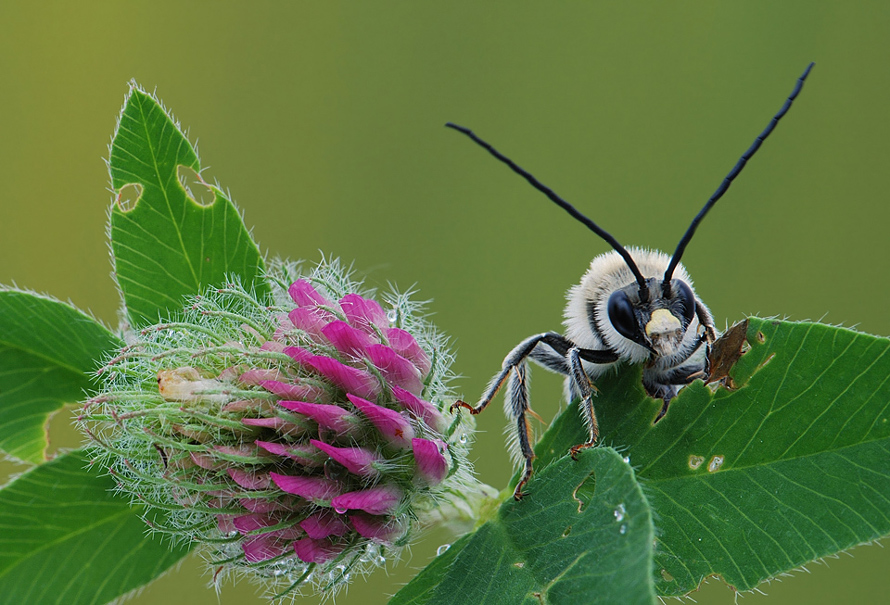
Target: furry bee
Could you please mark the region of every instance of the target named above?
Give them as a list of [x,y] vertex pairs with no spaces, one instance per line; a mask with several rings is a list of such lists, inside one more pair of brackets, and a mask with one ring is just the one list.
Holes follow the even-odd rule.
[[457,400],[450,410],[468,409],[473,415],[483,412],[506,382],[505,411],[512,425],[508,433],[512,452],[516,462],[524,461],[524,472],[515,489],[514,498],[520,499],[526,494],[522,491],[533,471],[534,457],[527,414],[531,413],[527,383],[528,359],[566,376],[565,391],[568,400],[579,399],[579,407],[590,439],[569,449],[573,458],[583,449],[596,445],[599,430],[592,399],[596,391],[593,381],[619,362],[643,365],[642,383],[649,395],[664,402],[655,422],[667,413],[670,402],[682,387],[699,378],[708,378],[708,349],[718,336],[711,313],[695,292],[690,278],[680,261],[685,249],[703,218],[721,197],[788,110],[800,92],[814,64],[810,63],[782,107],[739,160],[691,223],[672,256],[640,248],[624,248],[616,239],[538,180],[468,129],[451,123],[445,125],[466,135],[612,246],[613,251],[595,257],[579,284],[570,288],[564,316],[565,334],[546,332],[526,338],[511,351],[475,406]]

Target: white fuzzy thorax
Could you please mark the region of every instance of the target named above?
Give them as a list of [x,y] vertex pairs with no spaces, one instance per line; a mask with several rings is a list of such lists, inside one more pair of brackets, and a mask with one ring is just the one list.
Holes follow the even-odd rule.
[[[608,317],[607,305],[609,297],[613,292],[636,282],[636,278],[622,257],[615,251],[610,251],[594,258],[579,284],[570,288],[567,294],[568,303],[564,312],[564,324],[566,328],[566,337],[582,348],[600,350],[608,348],[614,350],[622,361],[637,364],[646,362],[651,355],[645,348],[621,336],[612,325]],[[666,254],[659,251],[633,247],[627,249],[644,278],[662,278],[671,258]],[[686,332],[679,350],[683,350],[698,338],[699,322],[695,316]],[[591,364],[585,362],[585,369],[593,379],[615,365],[613,364]],[[695,293],[691,279],[682,264],[678,264],[671,278],[684,281]],[[675,366],[681,359],[672,356],[659,358],[654,365],[656,370]],[[588,301],[593,301],[597,322],[603,337],[595,333],[588,314]]]

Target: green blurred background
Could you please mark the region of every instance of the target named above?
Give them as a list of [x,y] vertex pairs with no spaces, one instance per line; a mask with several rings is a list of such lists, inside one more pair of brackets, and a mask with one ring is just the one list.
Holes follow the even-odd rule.
[[[720,326],[750,313],[826,321],[890,335],[887,225],[890,215],[885,179],[890,152],[889,4],[809,2],[566,3],[438,3],[180,2],[2,3],[0,47],[0,282],[52,293],[115,325],[118,300],[110,275],[104,220],[110,200],[103,160],[130,77],[158,95],[199,141],[205,172],[231,190],[261,246],[272,255],[318,259],[320,249],[352,261],[373,284],[417,285],[440,326],[456,340],[460,394],[474,400],[511,346],[533,332],[560,328],[564,293],[607,246],[463,137],[442,127],[449,119],[473,128],[611,231],[622,242],[671,251],[693,216],[783,101],[809,60],[818,63],[793,110],[700,229],[683,259]],[[869,545],[762,588],[770,596],[746,595],[745,604],[885,602],[890,551]],[[165,605],[262,602],[249,584],[225,587],[218,600],[193,558],[130,601]],[[453,537],[435,530],[399,566],[356,584],[337,603],[381,603]],[[502,488],[511,473],[501,434],[504,419],[497,409],[480,417],[475,464],[482,480]],[[548,420],[560,407],[561,381],[537,370],[533,406]],[[693,596],[698,603],[733,603],[734,593],[716,579]],[[77,444],[61,421],[53,424],[54,446]],[[6,462],[3,473],[23,470]]]

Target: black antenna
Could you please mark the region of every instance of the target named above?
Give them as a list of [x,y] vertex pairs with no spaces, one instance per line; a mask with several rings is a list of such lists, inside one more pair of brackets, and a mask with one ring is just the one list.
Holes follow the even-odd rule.
[[806,79],[815,63],[811,62],[797,81],[793,90],[778,113],[773,117],[767,126],[748,149],[741,157],[702,209],[694,219],[679,243],[664,276],[662,287],[665,294],[669,293],[672,275],[682,256],[686,247],[693,236],[699,224],[708,212],[725,193],[733,181],[743,169],[748,161],[756,152],[768,136],[772,133],[778,122],[788,111],[801,90]]
[[496,158],[507,165],[516,173],[523,177],[535,188],[543,193],[552,201],[565,210],[573,217],[582,223],[612,246],[623,258],[633,273],[640,287],[640,298],[644,301],[648,301],[648,289],[646,280],[642,275],[627,250],[610,234],[604,230],[569,203],[556,194],[553,190],[541,183],[532,175],[520,167],[470,130],[450,122],[445,125],[466,135]]

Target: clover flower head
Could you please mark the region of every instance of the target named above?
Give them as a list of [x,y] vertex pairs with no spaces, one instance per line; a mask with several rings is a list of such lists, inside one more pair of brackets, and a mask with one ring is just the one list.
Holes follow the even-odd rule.
[[466,415],[452,419],[442,414],[453,398],[449,389],[451,356],[445,339],[421,316],[421,305],[403,294],[391,294],[379,302],[334,259],[305,270],[298,264],[277,262],[268,274],[274,295],[262,300],[236,283],[208,290],[167,321],[141,330],[99,372],[105,390],[88,400],[79,419],[95,455],[134,502],[145,506],[150,527],[180,540],[204,543],[218,580],[233,573],[260,576],[279,594],[298,594],[306,587],[333,592],[352,577],[393,558],[413,538],[427,513],[454,497],[477,489],[466,459],[471,424]]

